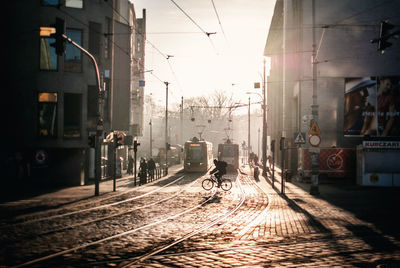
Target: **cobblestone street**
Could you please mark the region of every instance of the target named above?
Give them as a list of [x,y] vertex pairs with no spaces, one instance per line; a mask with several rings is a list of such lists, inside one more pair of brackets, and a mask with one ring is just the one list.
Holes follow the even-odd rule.
[[111,182],[106,182],[101,185],[104,194],[99,197],[90,197],[87,186],[76,187],[23,200],[18,200],[1,204],[1,267],[115,267],[229,267],[234,266],[283,267],[400,267],[400,234],[394,214],[396,204],[400,202],[399,188],[362,188],[348,183],[320,184],[320,196],[309,195],[309,184],[296,182],[285,182],[285,194],[281,194],[280,176],[276,178],[273,188],[270,180],[262,177],[257,181],[252,177],[249,169],[246,165],[238,175],[226,175],[235,184],[230,191],[205,191],[201,186],[202,179],[195,175],[189,175],[172,170],[170,176],[139,187],[133,187],[130,179],[125,178],[118,180],[118,191],[112,193]]

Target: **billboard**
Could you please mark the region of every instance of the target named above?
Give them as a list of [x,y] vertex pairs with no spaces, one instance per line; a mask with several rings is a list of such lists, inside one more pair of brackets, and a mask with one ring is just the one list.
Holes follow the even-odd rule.
[[400,76],[384,77],[345,78],[344,117],[344,136],[356,136],[395,137],[400,137]]

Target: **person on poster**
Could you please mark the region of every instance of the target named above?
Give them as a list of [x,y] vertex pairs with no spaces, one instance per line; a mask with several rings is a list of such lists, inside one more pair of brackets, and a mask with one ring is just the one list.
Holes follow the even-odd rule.
[[344,135],[376,135],[376,125],[374,120],[376,107],[374,102],[370,99],[371,92],[373,92],[377,81],[369,80],[364,81],[360,82],[346,91],[345,96]]
[[393,126],[395,122],[395,97],[393,94],[392,90],[394,82],[392,78],[388,77],[380,77],[378,83],[377,103],[378,103],[378,114],[377,118],[378,124],[378,130],[379,136],[389,136]]

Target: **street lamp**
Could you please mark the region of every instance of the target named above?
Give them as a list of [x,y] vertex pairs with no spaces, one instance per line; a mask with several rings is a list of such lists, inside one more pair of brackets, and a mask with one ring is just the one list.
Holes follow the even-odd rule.
[[164,82],[164,83],[166,86],[166,101],[165,118],[165,175],[168,175],[168,161],[167,157],[168,153],[168,85],[171,83],[167,82]]
[[[246,94],[255,94],[259,96],[262,100],[263,104],[262,103],[263,117],[263,123],[262,142],[262,158],[263,172],[263,176],[266,176],[266,169],[267,149],[267,138],[266,140],[267,134],[267,129],[266,110],[266,98],[265,79],[265,75],[264,75],[263,80],[263,96],[257,92],[246,92]],[[264,60],[264,74],[265,74],[265,58]]]
[[251,105],[250,101],[250,97],[249,95],[248,102],[248,157],[250,156],[251,150],[250,135],[250,105]]

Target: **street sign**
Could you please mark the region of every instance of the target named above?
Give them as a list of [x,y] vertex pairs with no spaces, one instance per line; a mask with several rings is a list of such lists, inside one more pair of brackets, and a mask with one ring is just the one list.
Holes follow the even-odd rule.
[[317,147],[318,147],[321,141],[321,139],[319,135],[310,135],[309,138],[309,142],[312,146]]
[[294,143],[297,144],[304,144],[306,143],[305,134],[304,132],[295,132],[294,135]]
[[314,121],[310,129],[309,130],[309,135],[320,135],[321,133],[321,131],[316,121]]

